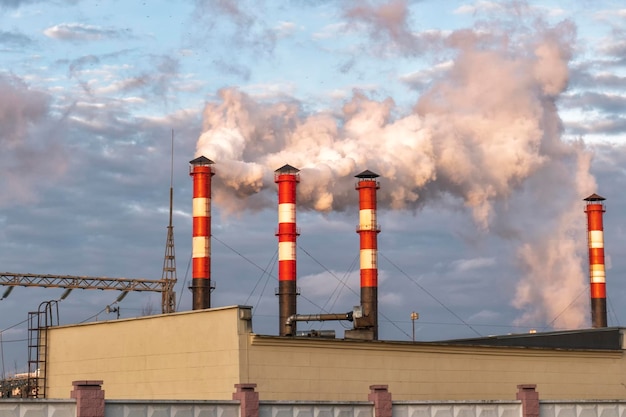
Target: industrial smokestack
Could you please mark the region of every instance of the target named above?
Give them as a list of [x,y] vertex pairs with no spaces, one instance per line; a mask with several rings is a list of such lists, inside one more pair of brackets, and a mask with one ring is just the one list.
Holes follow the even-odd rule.
[[596,328],[607,327],[606,290],[606,279],[603,228],[604,198],[594,193],[583,200],[587,202],[585,210],[587,215],[588,233],[589,262],[591,305],[592,328]]
[[377,221],[377,203],[376,192],[380,187],[376,179],[380,175],[367,170],[355,176],[359,179],[356,188],[359,192],[359,224],[356,230],[360,237],[360,274],[361,296],[362,317],[355,320],[355,329],[367,330],[372,332],[373,341],[378,339],[378,317],[377,308],[378,298],[377,235],[380,231]]
[[214,174],[211,167],[215,163],[202,155],[190,162],[190,175],[193,179],[193,205],[192,214],[193,218],[192,251],[192,283],[191,287],[193,300],[192,309],[197,310],[211,307],[210,297],[212,287],[211,283],[210,256],[211,222],[211,178]]
[[296,259],[296,240],[299,233],[296,226],[296,186],[299,181],[299,170],[289,165],[285,165],[276,170],[274,179],[278,186],[278,230],[276,234],[278,238],[278,273],[279,285],[277,293],[279,297],[279,334],[282,336],[295,335],[296,329],[296,322],[288,326],[288,318],[297,313]]

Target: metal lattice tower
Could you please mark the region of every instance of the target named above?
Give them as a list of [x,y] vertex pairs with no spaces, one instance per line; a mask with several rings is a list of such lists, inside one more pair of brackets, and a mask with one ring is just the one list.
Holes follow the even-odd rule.
[[168,229],[165,254],[162,278],[165,283],[165,290],[162,294],[162,313],[170,313],[175,312],[176,302],[175,298],[174,286],[177,281],[175,257],[173,226],[171,224],[166,228]]
[[173,129],[172,132],[172,149],[170,188],[169,211],[169,223],[167,229],[167,236],[166,245],[163,268],[162,279],[165,283],[165,290],[162,294],[162,313],[171,313],[175,312],[176,304],[174,288],[177,281],[174,239],[174,230],[172,218],[173,208],[173,160],[174,138]]

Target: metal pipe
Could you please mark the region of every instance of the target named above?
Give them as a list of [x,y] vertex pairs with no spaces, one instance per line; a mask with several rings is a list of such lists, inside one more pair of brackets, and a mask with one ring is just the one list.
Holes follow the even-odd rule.
[[[340,321],[342,320],[353,321],[354,312],[353,311],[345,313],[337,313],[315,314],[293,314],[287,318],[284,324],[288,331],[284,336],[292,336],[296,334],[295,327],[295,322],[302,321]],[[291,330],[293,325],[293,331]]]

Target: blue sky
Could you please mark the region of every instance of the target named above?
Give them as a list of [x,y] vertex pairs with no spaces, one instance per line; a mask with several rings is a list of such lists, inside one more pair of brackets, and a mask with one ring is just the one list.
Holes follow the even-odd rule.
[[[607,198],[606,241],[610,325],[622,325],[626,312],[620,301],[625,295],[624,274],[625,146],[626,8],[617,1],[466,2],[462,1],[246,1],[216,0],[160,1],[0,1],[0,270],[10,272],[160,279],[165,251],[172,129],[175,137],[174,164],[175,232],[179,311],[190,309],[191,184],[187,162],[201,154],[215,161],[212,256],[213,306],[252,304],[255,332],[277,334],[276,263],[276,191],[272,171],[287,163],[302,169],[298,193],[299,313],[346,312],[358,303],[358,209],[354,175],[368,168],[382,175],[379,198],[380,338],[411,340],[410,312],[417,310],[416,339],[429,340],[589,326],[589,311],[584,198],[595,191]],[[62,290],[17,288],[0,303],[4,374],[26,370],[26,319],[41,302],[60,297]],[[103,311],[120,294],[100,291],[75,291],[60,303],[61,324],[115,318]],[[119,304],[122,318],[160,311],[158,294],[131,294]],[[336,328],[341,337],[342,326],[313,323],[300,328]]]

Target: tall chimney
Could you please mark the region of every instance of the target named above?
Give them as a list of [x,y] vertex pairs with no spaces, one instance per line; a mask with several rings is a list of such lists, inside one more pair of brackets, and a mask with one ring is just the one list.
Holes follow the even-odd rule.
[[211,283],[210,256],[211,222],[211,178],[214,174],[211,167],[215,163],[203,155],[190,162],[190,175],[193,179],[193,203],[192,214],[193,218],[192,235],[192,282],[191,287],[193,300],[192,309],[197,310],[211,307],[210,297],[212,287]]
[[585,210],[587,215],[588,233],[589,263],[591,303],[592,328],[596,328],[607,327],[606,288],[605,258],[604,251],[603,222],[603,214],[605,211],[604,203],[602,202],[606,199],[594,193],[583,200],[587,202]]
[[297,313],[296,258],[296,240],[299,233],[296,226],[296,186],[299,181],[299,170],[289,165],[285,165],[275,171],[274,179],[278,186],[278,230],[276,234],[278,238],[278,273],[279,285],[277,293],[279,297],[279,332],[280,336],[294,335],[296,331],[296,321],[291,326],[287,325],[287,319]]
[[355,320],[355,328],[372,331],[373,340],[378,340],[378,315],[377,310],[378,296],[377,235],[380,231],[377,221],[377,203],[376,192],[380,187],[376,179],[380,175],[367,170],[355,176],[359,179],[356,188],[359,192],[359,224],[356,230],[360,237],[360,274],[361,296],[362,318]]

